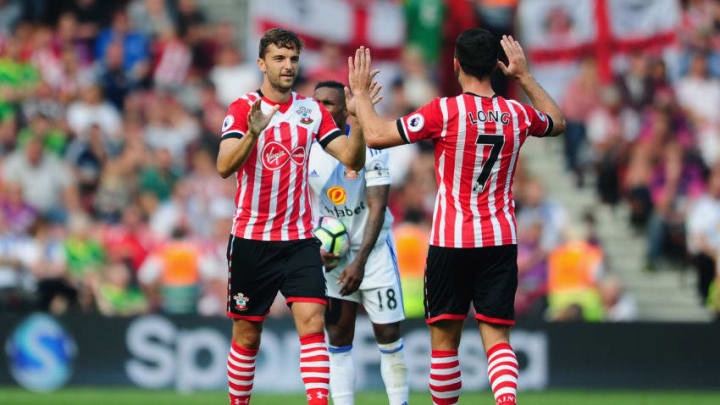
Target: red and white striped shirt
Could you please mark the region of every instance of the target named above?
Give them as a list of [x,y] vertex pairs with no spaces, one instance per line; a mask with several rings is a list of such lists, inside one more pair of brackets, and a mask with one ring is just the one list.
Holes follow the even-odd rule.
[[[341,134],[331,116],[323,106],[312,99],[303,97],[293,92],[287,102],[280,103],[280,107],[263,133],[258,137],[258,141],[245,162],[237,171],[238,188],[235,197],[236,211],[233,219],[232,234],[239,238],[270,241],[300,240],[312,237],[312,215],[308,181],[307,162],[311,144],[315,138],[324,147]],[[247,116],[253,103],[262,97],[261,109],[266,115],[276,103],[263,96],[259,90],[244,95],[230,105],[222,127],[222,139],[243,137],[247,130]]]
[[398,130],[406,142],[415,142],[422,139],[430,139],[434,142],[436,174],[438,189],[435,203],[430,245],[443,247],[467,248],[516,244],[517,240],[512,189],[513,177],[520,148],[528,136],[545,136],[551,131],[553,125],[550,117],[528,105],[500,97],[483,97],[470,93],[464,93],[455,97],[437,98],[415,112],[397,120]]

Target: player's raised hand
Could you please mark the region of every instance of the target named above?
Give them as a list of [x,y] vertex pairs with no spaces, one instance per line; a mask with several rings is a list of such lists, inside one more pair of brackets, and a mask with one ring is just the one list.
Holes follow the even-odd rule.
[[343,284],[343,285],[339,292],[341,296],[345,296],[357,291],[364,277],[364,265],[356,261],[353,261],[344,269],[337,282],[338,285]]
[[348,58],[349,78],[348,82],[351,90],[354,95],[369,95],[372,79],[376,73],[370,71],[371,62],[371,56],[370,49],[362,46],[356,50],[354,58],[352,56]]
[[500,42],[508,60],[508,65],[505,65],[502,61],[498,61],[497,65],[505,75],[514,79],[517,79],[525,75],[529,74],[529,71],[526,58],[523,50],[518,41],[516,41],[512,36],[504,35],[503,36]]
[[[371,74],[371,78],[372,82],[369,89],[369,94],[372,104],[374,105],[380,102],[384,98],[380,93],[382,87],[374,78],[380,71],[375,69]],[[348,87],[344,88],[345,93],[346,109],[350,115],[355,116],[356,114],[356,106],[355,99],[351,91]]]
[[247,121],[248,119],[248,132],[254,136],[258,136],[267,127],[271,120],[273,116],[279,109],[279,105],[275,105],[272,109],[269,114],[263,114],[261,107],[261,101],[259,98],[252,106],[248,114]]

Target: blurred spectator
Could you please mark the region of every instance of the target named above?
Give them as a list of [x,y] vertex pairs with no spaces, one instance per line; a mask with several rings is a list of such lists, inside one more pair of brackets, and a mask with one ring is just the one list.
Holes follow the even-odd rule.
[[629,68],[627,72],[616,77],[616,85],[619,89],[621,98],[627,106],[639,112],[652,101],[653,93],[653,80],[650,74],[648,57],[641,53],[635,53],[630,56],[629,61]]
[[200,136],[200,129],[198,121],[176,101],[171,96],[158,94],[151,99],[147,111],[147,124],[145,128],[145,141],[150,148],[155,151],[164,150],[170,154],[173,165],[181,167],[185,166],[187,157],[186,152],[187,147]]
[[403,89],[410,109],[414,110],[419,108],[435,97],[436,97],[438,92],[430,77],[428,70],[421,58],[421,53],[419,48],[412,46],[405,49],[403,55],[403,65],[404,69],[402,81],[403,81]]
[[63,246],[61,230],[55,225],[39,220],[30,228],[29,237],[18,249],[21,263],[32,275],[36,281],[37,289],[38,309],[55,314],[62,314],[70,308],[75,308],[78,300],[78,290],[71,281],[67,270],[65,250]]
[[545,197],[542,185],[538,179],[530,179],[524,182],[517,195],[518,211],[517,219],[518,227],[518,290],[516,296],[516,310],[519,316],[528,316],[537,317],[542,316],[545,304],[542,298],[546,295],[548,271],[548,255],[560,244],[561,230],[566,224],[566,216],[562,208]]
[[109,23],[110,13],[114,11],[115,7],[108,7],[107,2],[102,2],[99,0],[70,0],[63,3],[62,11],[70,12],[77,17],[78,25],[78,37],[88,41],[93,40],[98,34],[101,28]]
[[82,37],[80,33],[81,27],[76,15],[73,12],[69,11],[61,14],[58,19],[53,39],[53,47],[56,53],[62,55],[69,53],[73,55],[81,66],[88,66],[93,62],[94,56],[90,43],[87,39]]
[[147,300],[142,291],[131,285],[132,279],[130,269],[122,262],[114,262],[105,267],[101,278],[95,284],[94,288],[97,301],[97,308],[101,314],[111,316],[129,316],[142,314],[148,311],[149,307]]
[[188,202],[190,195],[190,188],[186,180],[180,180],[175,183],[172,192],[171,198],[162,201],[155,211],[152,214],[150,218],[150,227],[154,234],[163,239],[168,238],[176,228],[182,226],[184,230],[189,224],[190,218],[188,214]]
[[241,64],[239,54],[236,49],[229,47],[225,47],[219,50],[217,64],[209,73],[209,77],[217,90],[218,98],[222,105],[226,107],[236,99],[240,95],[251,89],[259,88],[260,84],[260,79],[257,68],[254,64]]
[[94,302],[92,287],[99,279],[101,270],[106,262],[106,253],[96,232],[95,228],[89,217],[84,214],[76,213],[69,218],[69,232],[63,244],[69,274],[74,284],[78,287],[80,306],[87,311]]
[[111,139],[119,137],[120,133],[122,119],[118,111],[114,106],[103,99],[101,89],[96,85],[90,85],[82,89],[82,98],[69,105],[67,112],[67,118],[68,124],[78,137],[87,137],[89,129],[94,125],[98,125],[104,134]]
[[112,25],[99,34],[95,44],[95,57],[100,60],[104,60],[107,52],[110,45],[116,42],[120,44],[123,50],[123,66],[126,73],[137,80],[140,80],[147,75],[149,67],[149,48],[146,37],[138,32],[132,31],[130,29],[127,13],[122,10],[118,10],[113,14]]
[[694,202],[689,210],[686,226],[687,242],[687,250],[698,273],[698,292],[702,302],[708,300],[710,284],[715,279],[716,269],[716,259],[720,250],[720,166],[716,166],[712,171],[708,181],[707,192],[700,197]]
[[192,61],[192,57],[190,49],[184,41],[176,35],[175,31],[171,27],[160,32],[158,39],[155,43],[155,48],[154,52],[156,56],[153,72],[153,80],[156,87],[160,89],[177,90],[184,84]]
[[3,176],[19,182],[22,187],[22,192],[26,202],[41,213],[56,218],[63,218],[66,209],[72,209],[77,207],[78,201],[72,172],[66,164],[51,154],[45,151],[40,137],[34,135],[27,142],[24,148],[16,151],[5,160],[3,170]]
[[200,278],[199,267],[200,251],[192,242],[185,240],[187,233],[184,228],[178,227],[172,231],[172,239],[153,250],[141,267],[138,274],[138,280],[148,296],[153,308],[157,308],[168,314],[189,314],[196,313],[196,306],[200,291],[198,282]]
[[597,287],[598,280],[602,277],[603,269],[603,254],[601,249],[588,243],[582,229],[575,227],[570,227],[567,232],[567,242],[553,251],[549,256],[548,267],[548,291],[549,319],[555,319],[564,320],[567,308],[577,305],[581,309],[582,319],[589,321],[601,321],[604,316],[604,309]]
[[87,138],[76,138],[67,149],[65,160],[73,165],[77,182],[77,186],[83,207],[88,211],[94,204],[94,199],[100,180],[101,173],[107,156],[107,150],[111,148],[103,141],[102,131],[98,125],[94,125],[89,129],[89,134]]
[[225,193],[227,183],[236,183],[232,180],[226,180],[217,175],[214,156],[207,149],[200,149],[194,152],[192,159],[192,174],[184,180],[187,187],[188,224],[195,235],[202,237],[209,237],[215,232],[214,223],[206,219],[208,218],[231,215],[235,211],[234,194]]
[[307,73],[307,77],[310,81],[317,82],[331,80],[347,84],[348,72],[348,68],[347,61],[342,54],[342,49],[339,44],[331,42],[326,42],[322,45],[320,61],[316,67]]
[[598,172],[597,188],[602,202],[615,205],[620,200],[620,181],[618,172],[621,161],[626,156],[629,143],[635,139],[639,128],[638,115],[628,109],[624,108],[618,89],[613,86],[602,88],[601,97],[601,106],[592,111],[588,118],[587,127],[587,135],[590,142],[592,158]]
[[[48,114],[44,109],[36,112],[28,111],[27,120],[27,126],[17,133],[16,146],[22,148],[28,143],[30,139],[36,137],[42,140],[44,148],[46,151],[58,157],[62,157],[64,151],[68,140],[68,135]],[[30,111],[30,108],[25,109]]]
[[25,234],[36,220],[38,216],[38,212],[24,200],[22,185],[11,181],[6,181],[3,185],[2,193],[0,196],[0,215],[3,225],[2,229],[10,234],[19,235]]
[[637,320],[638,312],[636,301],[629,293],[624,292],[621,284],[617,277],[611,276],[607,276],[599,282],[598,289],[603,303],[605,315],[604,320],[618,322],[618,321],[625,322]]
[[176,21],[179,35],[182,37],[186,36],[192,25],[201,25],[206,22],[206,18],[204,14],[197,4],[197,0],[177,0]]
[[120,42],[114,42],[108,46],[104,61],[99,70],[99,82],[101,85],[105,96],[113,105],[116,109],[121,111],[124,107],[125,98],[129,92],[138,86],[137,80],[126,72],[123,66],[123,55],[124,51]]
[[14,116],[16,112],[13,104],[21,102],[28,97],[32,95],[35,88],[39,81],[39,74],[36,68],[31,64],[21,59],[21,42],[17,39],[11,38],[0,49],[0,121],[3,121]]
[[205,316],[225,316],[227,307],[227,284],[228,280],[227,261],[228,229],[232,226],[232,222],[225,212],[216,211],[210,216],[211,220],[212,234],[205,247],[199,261],[199,270],[202,280],[202,288],[197,304],[198,313]]
[[139,182],[140,190],[146,192],[153,194],[159,201],[164,201],[170,196],[181,174],[173,167],[171,154],[165,149],[161,149],[154,153],[154,157],[151,165],[144,167],[140,174]]
[[443,30],[446,14],[446,6],[444,0],[409,0],[404,3],[405,14],[407,25],[407,39],[409,44],[422,51],[422,57],[424,61],[432,66],[438,62],[442,48]]
[[128,7],[128,13],[132,29],[151,39],[156,38],[160,33],[176,29],[168,8],[166,0],[132,0]]
[[680,79],[677,83],[676,90],[678,99],[680,106],[684,109],[695,125],[699,130],[707,125],[717,125],[718,122],[717,107],[720,103],[720,81],[708,75],[707,56],[701,53],[696,53],[692,58],[689,70],[686,76]]
[[567,86],[565,94],[562,100],[562,109],[567,121],[567,127],[563,137],[565,144],[566,166],[575,173],[578,186],[582,186],[584,182],[583,163],[580,154],[586,138],[586,123],[591,113],[600,106],[600,85],[597,74],[596,63],[591,59],[585,59],[581,64],[578,76]]
[[22,16],[22,4],[20,0],[0,0],[0,37],[9,36],[14,31],[16,23],[19,21]]

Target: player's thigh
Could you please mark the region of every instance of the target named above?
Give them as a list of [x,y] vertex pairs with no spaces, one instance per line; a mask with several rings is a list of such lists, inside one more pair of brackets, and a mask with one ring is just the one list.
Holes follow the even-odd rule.
[[228,252],[229,271],[228,276],[228,294],[227,315],[232,318],[257,322],[263,320],[274,300],[283,279],[282,269],[276,265],[276,261],[270,260],[277,255],[277,248],[273,243],[230,237]]
[[358,303],[342,299],[328,297],[328,304],[325,310],[325,325],[331,345],[336,347],[343,346],[351,345],[354,338],[355,325],[357,314]]
[[442,320],[461,320],[466,318],[473,293],[474,273],[478,265],[471,260],[472,258],[467,249],[460,249],[430,246],[428,250],[427,263],[425,273],[425,312],[426,322],[430,324]]
[[323,273],[323,267],[319,249],[319,240],[312,238],[293,242],[287,257],[283,260],[284,276],[280,289],[289,306],[297,302],[326,304],[326,285]]
[[518,282],[517,249],[516,245],[499,246],[480,248],[483,254],[478,259],[482,265],[473,286],[473,301],[476,312],[476,318],[480,321],[500,326],[509,326],[514,324],[514,303]]

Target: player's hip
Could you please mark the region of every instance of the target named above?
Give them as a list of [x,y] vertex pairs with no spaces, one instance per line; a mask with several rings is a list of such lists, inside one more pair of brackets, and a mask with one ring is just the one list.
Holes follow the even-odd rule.
[[270,216],[262,217],[247,217],[239,216],[234,219],[231,234],[239,238],[250,240],[263,241],[291,241],[312,238],[312,215],[294,216],[290,216],[290,220],[286,220],[286,215],[279,213]]

